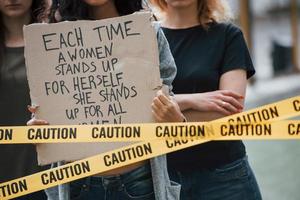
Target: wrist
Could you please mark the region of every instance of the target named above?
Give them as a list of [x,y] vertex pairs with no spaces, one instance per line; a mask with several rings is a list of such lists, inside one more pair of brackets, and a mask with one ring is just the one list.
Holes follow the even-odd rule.
[[190,107],[191,109],[195,110],[199,110],[199,103],[201,102],[200,98],[200,94],[191,94],[190,103],[189,101]]
[[186,111],[184,110],[192,109],[193,105],[191,99],[190,101],[189,95],[175,95],[175,99],[179,106],[181,111]]

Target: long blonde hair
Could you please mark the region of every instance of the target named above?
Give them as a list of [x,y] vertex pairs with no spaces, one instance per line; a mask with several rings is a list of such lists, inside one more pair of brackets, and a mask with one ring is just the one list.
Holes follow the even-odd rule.
[[[198,0],[198,14],[199,22],[203,27],[207,28],[209,23],[214,22],[224,22],[228,21],[232,19],[232,16],[230,8],[226,0]],[[167,10],[168,6],[165,0],[150,0],[150,3],[154,6],[159,9],[160,12],[165,13]]]

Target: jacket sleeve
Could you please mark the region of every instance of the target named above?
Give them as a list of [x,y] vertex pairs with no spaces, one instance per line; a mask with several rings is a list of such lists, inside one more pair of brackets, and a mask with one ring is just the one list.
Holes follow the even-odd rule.
[[167,85],[169,88],[169,90],[170,94],[174,94],[172,92],[172,83],[176,75],[177,70],[175,62],[170,50],[168,42],[163,32],[160,27],[159,23],[158,22],[154,22],[153,24],[155,28],[157,34],[157,38],[159,51],[160,71],[161,77],[163,81],[163,84]]

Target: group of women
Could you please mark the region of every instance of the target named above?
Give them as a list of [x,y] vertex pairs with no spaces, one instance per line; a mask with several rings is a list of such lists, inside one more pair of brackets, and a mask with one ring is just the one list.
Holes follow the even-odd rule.
[[[98,20],[130,14],[142,10],[148,5],[158,13],[160,23],[155,23],[159,50],[160,70],[163,83],[173,89],[172,96],[166,96],[163,92],[159,91],[151,106],[153,115],[157,122],[182,122],[186,120],[183,114],[188,113],[187,120],[198,121],[209,121],[225,116],[241,112],[243,108],[244,99],[247,81],[255,72],[243,35],[239,28],[230,23],[230,15],[225,1],[219,0],[59,0],[51,1],[51,8],[47,7],[49,2],[45,0],[0,0],[0,125],[36,125],[47,125],[46,119],[31,119],[27,107],[30,103],[29,91],[25,71],[23,29],[23,25],[38,22],[47,22],[54,23],[67,20]],[[175,199],[188,200],[261,200],[261,195],[253,173],[248,162],[244,144],[240,141],[214,141],[124,167],[102,174],[78,180],[65,185],[48,189],[46,193],[49,200],[77,199],[84,200],[92,199],[121,200],[133,199],[140,200],[171,200]],[[38,171],[35,149],[33,145],[0,145],[0,153],[3,159],[0,168],[0,183],[33,173]],[[43,191],[19,198],[33,200],[47,199]]]

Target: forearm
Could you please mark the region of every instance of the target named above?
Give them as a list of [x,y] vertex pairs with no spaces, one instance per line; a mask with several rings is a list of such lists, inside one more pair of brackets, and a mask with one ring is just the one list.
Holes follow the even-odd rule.
[[223,114],[227,115],[234,114],[240,112],[243,108],[243,106],[240,101],[243,97],[240,95],[232,91],[228,90],[219,90],[215,91],[202,93],[187,94],[183,94],[175,95],[175,99],[177,102],[182,112],[183,111],[190,110],[194,110],[202,112],[214,112]]
[[[247,80],[246,75],[246,71],[242,70],[233,70],[222,75],[220,79],[220,83],[219,88],[222,92],[222,90],[227,90],[232,91],[242,96],[244,96],[246,91]],[[227,116],[229,116],[224,114],[224,113],[209,109],[200,111],[195,109],[184,110],[184,115],[185,115],[188,121],[209,121],[221,118]],[[242,106],[244,103],[244,98],[235,98]],[[210,99],[210,102],[215,99],[221,99],[217,96],[214,96],[216,97]],[[240,113],[243,109],[242,108],[238,110]],[[206,107],[208,107],[209,104],[206,104]]]
[[176,94],[175,97],[174,97],[179,106],[181,110],[181,111],[185,111],[191,109],[197,109],[197,104],[196,106],[197,101],[199,101],[201,94],[202,93],[197,93],[193,94]]
[[202,112],[194,110],[187,110],[183,112],[183,113],[186,118],[188,122],[199,122],[210,121],[221,118],[227,116],[225,115],[217,112],[209,111],[204,111]]

